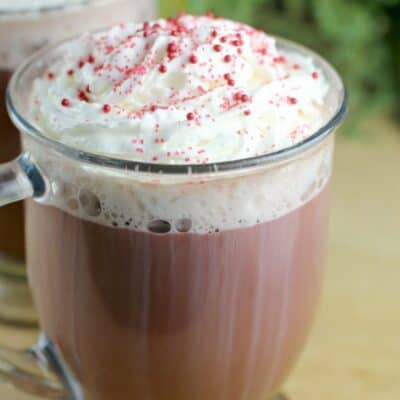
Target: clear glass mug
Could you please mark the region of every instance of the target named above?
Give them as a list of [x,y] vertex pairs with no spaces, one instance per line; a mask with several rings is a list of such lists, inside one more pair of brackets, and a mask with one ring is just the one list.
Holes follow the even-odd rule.
[[79,151],[48,138],[30,122],[28,102],[32,82],[64,52],[65,43],[46,49],[24,64],[13,76],[7,94],[9,112],[22,137],[23,152],[18,159],[0,167],[0,206],[27,198],[27,254],[29,278],[43,333],[37,345],[23,354],[0,349],[0,374],[22,390],[39,394],[44,398],[99,400],[125,400],[129,398],[149,400],[263,400],[275,398],[303,347],[311,326],[320,293],[328,213],[329,189],[334,141],[333,134],[346,111],[346,96],[342,81],[333,68],[317,55],[298,45],[279,38],[278,45],[283,51],[312,56],[331,86],[326,107],[327,124],[299,144],[272,154],[224,163],[188,166],[147,164]]
[[[154,17],[156,13],[156,1],[141,2],[132,0],[83,0],[79,3],[72,4],[67,0],[64,5],[60,4],[56,6],[50,6],[34,11],[30,11],[29,1],[25,5],[27,9],[9,10],[1,11],[4,6],[0,4],[0,163],[12,160],[20,152],[19,139],[14,127],[8,117],[4,101],[6,88],[9,79],[16,68],[24,59],[49,43],[61,40],[87,30],[99,29],[126,19],[141,21],[145,19]],[[0,320],[15,324],[33,324],[37,323],[36,315],[33,309],[31,297],[26,280],[26,272],[24,264],[24,217],[23,202],[0,208]]]

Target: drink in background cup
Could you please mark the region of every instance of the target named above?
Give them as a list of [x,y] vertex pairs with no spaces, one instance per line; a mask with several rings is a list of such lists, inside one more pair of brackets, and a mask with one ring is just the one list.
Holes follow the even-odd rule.
[[[28,56],[49,43],[82,32],[96,29],[128,19],[144,20],[155,14],[155,4],[151,1],[143,3],[127,0],[95,0],[91,1],[77,0],[0,0],[0,163],[8,161],[17,156],[20,150],[19,137],[8,116],[5,105],[5,92],[8,81],[15,68]],[[32,323],[36,321],[36,317],[31,305],[30,295],[26,285],[26,278],[24,264],[24,232],[23,203],[17,203],[0,209],[0,319],[21,323]]]
[[42,329],[59,350],[54,359],[71,372],[67,379],[85,400],[131,399],[156,400],[269,400],[276,396],[304,345],[311,326],[320,293],[328,209],[329,185],[332,165],[333,139],[331,135],[344,113],[343,85],[334,70],[315,54],[291,43],[274,39],[248,26],[212,17],[181,16],[175,19],[123,25],[60,45],[40,55],[17,73],[10,88],[10,110],[23,135],[23,149],[31,155],[27,163],[45,178],[45,187],[32,180],[37,196],[27,205],[27,240],[29,276]]

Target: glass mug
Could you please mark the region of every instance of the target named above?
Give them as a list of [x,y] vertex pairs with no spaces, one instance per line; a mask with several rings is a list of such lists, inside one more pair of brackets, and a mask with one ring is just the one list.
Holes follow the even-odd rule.
[[[72,4],[67,0],[64,5],[51,5],[35,11],[30,11],[31,7],[26,0],[26,10],[22,9],[2,11],[2,6],[0,0],[0,163],[12,160],[20,153],[19,139],[11,122],[8,117],[4,101],[7,84],[14,70],[24,59],[49,43],[70,37],[86,30],[93,30],[128,19],[133,19],[138,21],[153,17],[156,12],[156,1],[137,2],[133,0],[84,0]],[[24,263],[24,217],[23,202],[9,205],[0,210],[0,320],[15,324],[36,324],[37,320],[26,280],[26,271]]]
[[235,161],[201,165],[164,165],[144,163],[93,154],[68,147],[45,136],[30,122],[28,98],[33,81],[64,53],[65,42],[42,51],[19,68],[12,78],[7,94],[8,108],[13,121],[21,133],[23,152],[18,159],[0,167],[0,205],[27,199],[27,248],[28,274],[43,333],[37,345],[23,354],[0,349],[2,376],[22,390],[48,398],[98,400],[205,400],[263,400],[275,398],[303,347],[310,329],[320,293],[328,213],[329,187],[335,131],[346,111],[346,95],[341,79],[332,67],[317,55],[294,43],[278,38],[279,49],[312,57],[331,87],[326,106],[327,124],[299,144],[271,154]]

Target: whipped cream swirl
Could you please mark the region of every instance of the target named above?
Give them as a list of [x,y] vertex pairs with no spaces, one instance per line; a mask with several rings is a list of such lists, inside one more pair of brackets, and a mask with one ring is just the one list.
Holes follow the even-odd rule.
[[34,83],[32,95],[32,117],[39,128],[48,136],[70,146],[99,154],[105,154],[124,159],[171,164],[197,164],[240,159],[272,152],[298,143],[324,124],[324,101],[329,87],[321,72],[315,68],[312,59],[295,53],[278,52],[274,38],[246,25],[210,16],[181,15],[177,18],[137,24],[131,23],[121,24],[106,32],[86,35],[69,43],[64,56],[48,69],[45,74]]

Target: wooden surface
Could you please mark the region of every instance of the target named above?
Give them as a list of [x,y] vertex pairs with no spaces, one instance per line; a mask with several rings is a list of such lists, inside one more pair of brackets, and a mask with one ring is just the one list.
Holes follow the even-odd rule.
[[[400,134],[395,127],[382,120],[376,120],[366,123],[366,133],[361,139],[338,139],[336,157],[329,252],[324,295],[315,326],[308,345],[285,388],[291,400],[400,400],[400,149]],[[10,342],[17,348],[31,343],[36,333],[32,331],[18,332],[0,327],[0,343]],[[0,400],[24,400],[33,398],[16,396],[10,388],[0,385]]]

